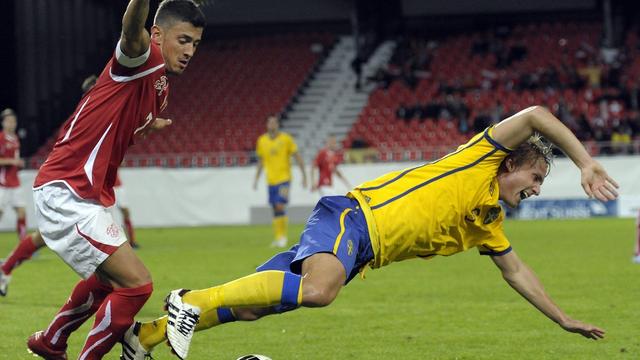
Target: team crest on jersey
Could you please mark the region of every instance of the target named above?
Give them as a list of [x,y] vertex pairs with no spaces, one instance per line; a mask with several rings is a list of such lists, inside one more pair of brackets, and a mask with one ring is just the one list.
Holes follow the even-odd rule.
[[155,81],[154,87],[157,91],[158,92],[158,96],[160,96],[167,90],[168,86],[168,80],[166,75],[162,75],[159,80]]
[[111,236],[113,238],[118,238],[120,235],[120,230],[118,226],[114,223],[112,223],[106,230],[107,235]]
[[484,220],[482,224],[487,225],[493,222],[498,218],[501,211],[501,206],[496,206],[498,207],[493,207],[488,210]]

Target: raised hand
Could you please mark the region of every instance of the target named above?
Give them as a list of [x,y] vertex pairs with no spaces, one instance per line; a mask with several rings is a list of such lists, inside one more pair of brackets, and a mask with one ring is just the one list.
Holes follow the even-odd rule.
[[618,193],[616,189],[619,187],[617,182],[607,174],[606,170],[598,162],[594,161],[581,168],[581,184],[586,194],[591,198],[595,198],[601,201],[605,202],[609,200],[613,200],[618,197]]

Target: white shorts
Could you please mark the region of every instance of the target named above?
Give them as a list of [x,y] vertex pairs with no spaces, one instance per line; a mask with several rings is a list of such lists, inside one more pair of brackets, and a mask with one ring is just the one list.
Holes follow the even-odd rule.
[[110,209],[91,201],[78,198],[63,183],[55,183],[33,190],[34,202],[38,228],[47,246],[60,256],[67,264],[83,278],[87,278],[93,274],[98,266],[117,250],[119,246],[127,242],[125,232],[114,220]]
[[17,208],[24,208],[26,205],[25,199],[20,187],[0,187],[0,210],[4,209],[8,207]]
[[121,208],[127,208],[129,207],[129,203],[127,197],[126,189],[123,186],[113,187],[115,194],[116,207]]

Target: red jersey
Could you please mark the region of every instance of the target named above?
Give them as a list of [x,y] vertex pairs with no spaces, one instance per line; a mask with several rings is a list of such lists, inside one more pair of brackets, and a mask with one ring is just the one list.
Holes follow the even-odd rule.
[[[16,135],[10,135],[0,131],[0,158],[19,158],[20,154],[20,141]],[[4,165],[0,167],[0,186],[5,187],[14,188],[20,186],[18,175],[18,167],[14,165]]]
[[115,52],[98,79],[95,86],[83,96],[75,111],[65,123],[51,152],[39,171],[34,184],[34,188],[57,182],[63,183],[80,198],[95,200],[106,207],[113,205],[115,201],[113,188],[118,168],[122,162],[127,148],[134,143],[134,135],[146,128],[167,105],[169,87],[162,55],[158,46],[151,42],[149,57],[142,65],[134,68],[128,68],[118,63]]
[[342,153],[334,151],[326,148],[322,148],[318,153],[314,162],[314,166],[318,167],[319,171],[318,187],[323,186],[332,186],[332,176],[338,166],[342,160]]

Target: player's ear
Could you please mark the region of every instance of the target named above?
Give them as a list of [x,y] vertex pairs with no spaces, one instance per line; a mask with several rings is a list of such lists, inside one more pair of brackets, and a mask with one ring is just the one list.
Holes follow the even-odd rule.
[[513,158],[509,158],[505,159],[505,166],[508,172],[512,172],[515,170],[516,170],[515,162],[514,162]]
[[162,42],[163,32],[161,28],[157,25],[153,25],[151,28],[151,39],[156,45],[160,45]]

